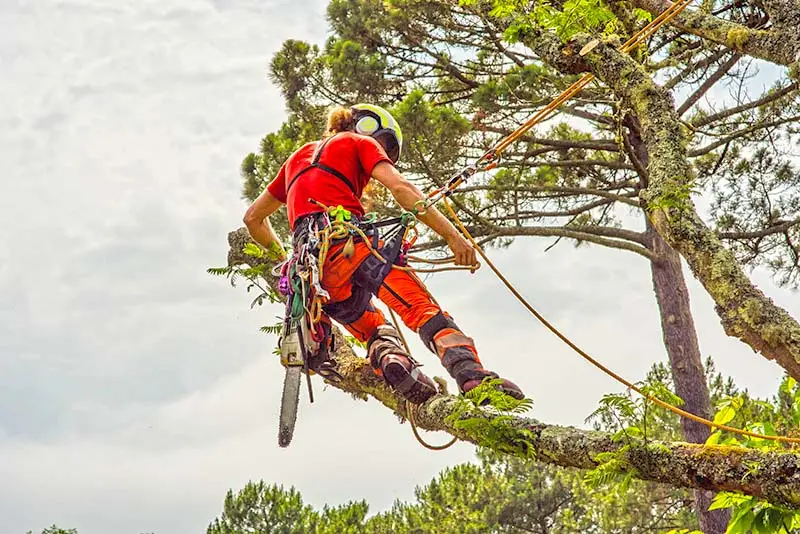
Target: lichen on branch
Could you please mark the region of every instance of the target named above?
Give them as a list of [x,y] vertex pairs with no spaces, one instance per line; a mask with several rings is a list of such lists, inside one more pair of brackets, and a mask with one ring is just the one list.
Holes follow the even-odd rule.
[[[612,461],[614,469],[629,477],[681,487],[731,491],[761,498],[778,505],[800,508],[800,455],[793,451],[763,451],[739,447],[633,440],[617,441],[611,434],[543,423],[516,413],[515,407],[528,407],[528,402],[501,409],[478,406],[483,398],[471,402],[461,398],[441,393],[423,405],[412,406],[417,427],[426,430],[447,432],[463,441],[492,448],[501,452],[559,466],[587,469],[595,469]],[[334,357],[343,380],[328,383],[360,400],[373,398],[404,419],[408,417],[406,402],[375,375],[366,359],[357,356],[338,328],[334,328]],[[263,265],[264,259],[243,253],[244,247],[251,241],[246,230],[241,228],[229,234],[228,266],[233,267],[243,264],[252,266]],[[267,277],[264,282],[275,283]]]

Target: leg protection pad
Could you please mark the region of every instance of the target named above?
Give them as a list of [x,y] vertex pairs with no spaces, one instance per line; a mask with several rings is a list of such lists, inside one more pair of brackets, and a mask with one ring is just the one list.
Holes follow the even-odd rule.
[[463,391],[463,385],[470,380],[481,380],[489,376],[497,376],[483,368],[477,354],[473,340],[455,328],[445,328],[437,333],[434,337],[434,347],[441,360],[442,364],[456,381],[459,387]]
[[426,401],[436,394],[437,390],[433,381],[418,369],[419,365],[412,359],[403,346],[399,333],[392,327],[388,325],[380,325],[368,342],[367,350],[371,365],[377,374],[381,375],[388,384],[409,401],[419,404]]
[[420,337],[427,348],[433,352],[438,353],[434,345],[434,337],[441,331],[445,329],[450,329],[459,330],[457,325],[450,316],[442,312],[439,312],[420,327],[418,332]]
[[412,361],[411,357],[405,349],[400,336],[396,329],[389,325],[380,325],[367,342],[367,355],[373,368],[380,372],[382,366],[383,360],[390,355],[398,355],[407,358]]

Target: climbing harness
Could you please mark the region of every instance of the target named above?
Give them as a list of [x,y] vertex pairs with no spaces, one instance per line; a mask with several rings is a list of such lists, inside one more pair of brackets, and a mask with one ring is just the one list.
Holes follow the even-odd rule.
[[298,239],[293,256],[275,268],[273,274],[279,275],[278,291],[286,298],[286,309],[281,336],[278,343],[281,355],[281,362],[286,368],[280,409],[278,441],[280,447],[287,447],[292,439],[297,416],[301,371],[306,374],[310,402],[314,403],[311,374],[316,373],[331,381],[341,380],[328,356],[334,350],[330,322],[308,307],[319,300],[327,298],[328,293],[322,288],[319,264],[316,255],[312,253],[314,244],[307,233],[297,232]]
[[298,179],[313,169],[318,169],[337,178],[348,186],[353,195],[357,195],[355,186],[345,175],[336,169],[327,165],[320,163],[321,156],[328,143],[334,138],[336,134],[334,134],[316,147],[312,158],[312,162],[306,167],[297,172],[287,183],[286,190],[287,196],[289,191]]
[[[373,213],[360,218],[341,206],[327,206],[313,199],[308,200],[323,210],[297,218],[293,238],[293,255],[273,269],[273,274],[279,277],[278,290],[286,299],[286,310],[282,334],[279,344],[282,363],[286,368],[279,426],[279,446],[286,447],[291,441],[297,416],[300,375],[306,373],[310,402],[314,403],[310,374],[318,374],[327,380],[336,381],[341,379],[331,355],[333,351],[330,318],[347,324],[362,314],[390,271],[396,269],[416,271],[408,262],[426,261],[434,265],[434,269],[420,269],[421,272],[437,272],[445,270],[473,270],[477,267],[445,266],[454,259],[427,260],[409,256],[408,251],[416,239],[416,218],[407,214],[379,222]],[[347,301],[330,303],[330,294],[322,286],[325,264],[332,246],[343,244],[341,254],[352,255],[356,239],[365,245],[370,253],[360,264],[353,278],[358,280],[359,288]]]

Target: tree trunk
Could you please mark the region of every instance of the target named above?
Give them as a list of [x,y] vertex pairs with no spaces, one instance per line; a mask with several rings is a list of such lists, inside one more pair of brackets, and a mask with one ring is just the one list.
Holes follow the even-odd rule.
[[[702,359],[679,254],[666,243],[645,216],[647,245],[655,257],[650,263],[654,290],[658,304],[664,344],[667,351],[676,394],[684,401],[683,409],[707,419],[711,418],[712,410],[709,392],[702,363]],[[708,511],[714,496],[714,492],[698,489],[694,491],[695,510],[701,530],[707,534],[725,534],[731,513],[727,510]],[[642,183],[646,188],[648,180],[649,155],[640,135],[640,123],[635,116],[629,116],[626,121],[628,128],[627,139],[632,152],[631,157],[638,159]],[[710,429],[706,425],[681,417],[680,421],[683,438],[689,443],[704,443],[710,434]]]
[[[412,406],[418,427],[427,430],[448,432],[459,439],[506,453],[560,466],[592,469],[604,463],[600,453],[614,453],[615,469],[620,475],[687,488],[737,492],[758,497],[779,505],[800,508],[800,455],[790,450],[766,451],[726,446],[706,446],[679,442],[671,443],[631,439],[615,441],[609,434],[547,424],[528,418],[511,415],[502,416],[492,409],[476,408],[465,411],[463,398],[442,394],[419,406]],[[330,385],[365,400],[371,396],[400,416],[406,417],[408,405],[375,374],[366,360],[355,355],[338,328],[334,328],[336,350],[333,356],[343,379]],[[229,265],[246,264],[265,264],[266,260],[250,257],[241,252],[245,244],[252,241],[246,229],[242,228],[229,234],[228,241],[231,248],[228,254]]]
[[[651,241],[651,249],[658,258],[650,263],[654,289],[659,308],[664,342],[669,358],[676,393],[684,402],[683,409],[709,420],[712,414],[709,391],[706,381],[695,327],[690,307],[688,291],[682,270],[680,255],[665,243],[647,220],[647,234]],[[695,507],[702,532],[709,534],[724,534],[730,519],[729,510],[707,511],[715,494],[710,491],[699,489],[694,491]],[[710,434],[709,427],[681,417],[682,434],[688,443],[704,443]]]
[[653,226],[669,245],[684,257],[693,273],[716,303],[716,310],[728,335],[735,336],[784,368],[793,378],[800,379],[800,323],[766,296],[747,276],[733,254],[698,215],[691,197],[695,185],[692,170],[687,158],[685,136],[670,94],[655,83],[643,67],[608,43],[602,43],[583,56],[576,52],[588,42],[589,36],[579,36],[565,46],[558,37],[535,26],[518,34],[519,38],[545,61],[566,73],[591,72],[608,85],[641,122],[642,139],[651,157],[647,170],[650,180],[639,196]]

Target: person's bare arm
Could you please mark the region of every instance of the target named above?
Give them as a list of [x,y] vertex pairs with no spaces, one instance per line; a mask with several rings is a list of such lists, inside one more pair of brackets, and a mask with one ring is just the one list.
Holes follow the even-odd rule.
[[270,254],[276,256],[272,259],[282,261],[286,258],[286,254],[280,241],[269,221],[268,217],[281,207],[282,202],[275,197],[266,188],[247,210],[244,215],[243,220],[252,238],[266,249]]
[[[467,265],[471,266],[477,264],[475,250],[466,238],[460,234],[450,221],[445,218],[435,207],[431,206],[422,214],[417,217],[446,241],[454,256],[456,265]],[[426,198],[417,187],[402,176],[392,164],[382,161],[375,166],[372,173],[372,177],[388,188],[395,200],[406,210],[412,210],[417,202]]]

